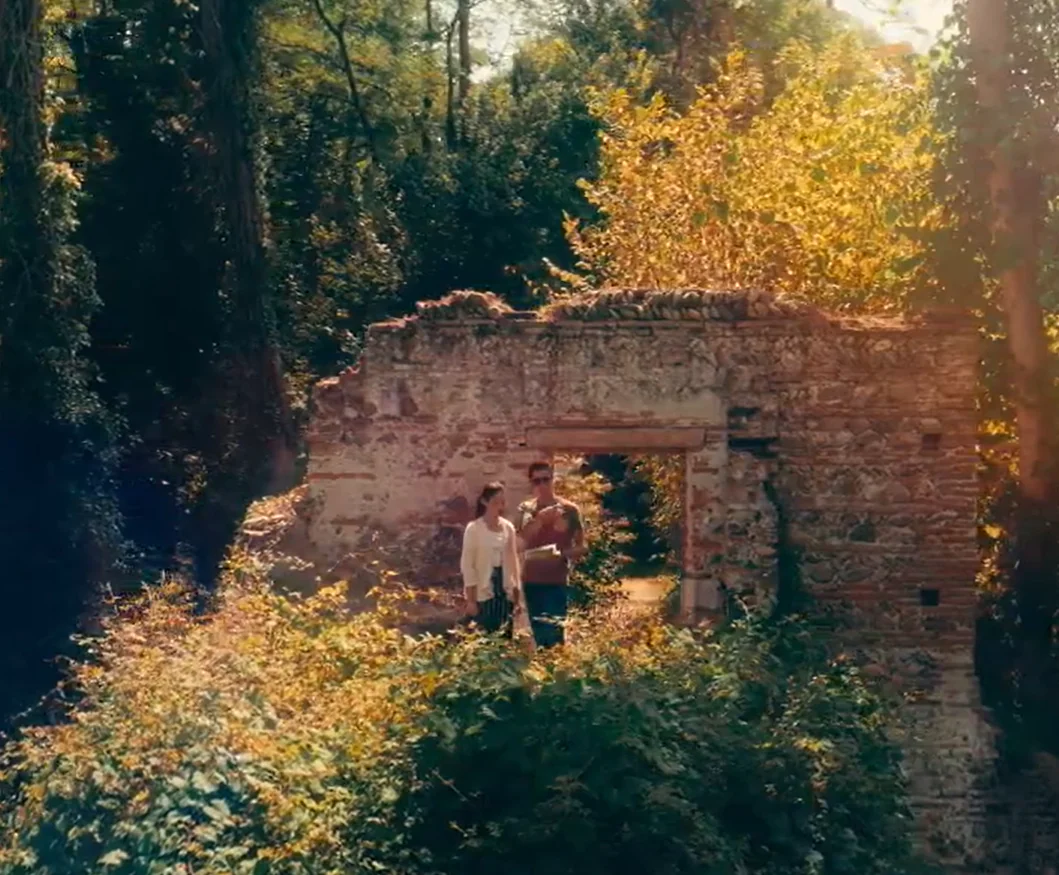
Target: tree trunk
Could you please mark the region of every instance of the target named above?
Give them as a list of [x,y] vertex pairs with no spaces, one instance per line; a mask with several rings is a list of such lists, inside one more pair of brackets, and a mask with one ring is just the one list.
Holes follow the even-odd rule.
[[470,94],[472,69],[470,35],[470,6],[471,0],[458,0],[458,45],[459,67],[459,102],[462,110]]
[[54,259],[50,250],[51,238],[40,225],[44,216],[42,166],[45,155],[45,129],[42,121],[44,105],[42,12],[40,0],[0,0],[0,259],[4,260],[2,319],[0,323],[0,354],[4,352],[3,339],[8,336],[21,308],[39,292],[41,284],[50,292]]
[[269,287],[267,221],[257,173],[257,131],[252,92],[258,47],[257,4],[248,0],[204,0],[201,6],[201,34],[205,59],[206,118],[213,145],[212,159],[218,210],[227,239],[229,258],[224,285],[233,309],[229,336],[232,371],[228,376],[236,407],[236,429],[248,455],[260,451],[269,467],[267,488],[271,490],[293,485],[295,442],[280,353],[275,341]]
[[450,152],[455,151],[458,144],[456,117],[456,87],[455,83],[456,73],[454,62],[454,54],[453,43],[459,19],[459,11],[457,16],[451,21],[446,33],[446,144]]
[[[51,569],[46,559],[35,552],[44,548],[44,536],[58,537],[66,533],[42,517],[40,505],[53,496],[53,481],[41,463],[52,463],[53,444],[43,426],[50,414],[48,385],[35,385],[38,368],[35,361],[54,274],[53,240],[43,222],[43,188],[40,170],[44,155],[41,19],[40,0],[0,0],[0,454],[0,489],[5,506],[0,506],[0,594],[6,606],[0,621],[0,729],[10,729],[6,721],[56,680],[48,673],[43,685],[41,666],[58,653],[53,636],[57,627],[68,633],[74,630],[65,624],[80,607],[66,600],[71,594],[64,581],[43,576]],[[38,597],[42,586],[23,586],[25,580],[46,581],[47,598]],[[48,509],[55,520],[69,509],[60,506]]]
[[120,523],[110,488],[113,458],[108,418],[92,388],[92,376],[82,354],[88,340],[88,324],[96,305],[92,265],[85,252],[67,241],[74,208],[59,165],[51,164],[45,117],[45,44],[42,0],[0,0],[0,497],[0,595],[6,608],[0,617],[0,728],[15,709],[27,706],[55,684],[57,658],[69,654],[68,646],[93,588],[114,570]]
[[1002,141],[1011,128],[1009,116],[1010,69],[1007,10],[1005,0],[968,0],[968,30],[975,69],[979,108],[989,166],[990,222],[1002,304],[1006,317],[1009,346],[1014,369],[1014,395],[1018,433],[1020,492],[1032,504],[1046,503],[1051,495],[1050,457],[1051,431],[1048,420],[1048,351],[1037,285],[1039,236],[1038,230],[1043,210],[1040,186],[1034,185],[1026,167],[1019,167],[1010,144]]
[[716,53],[722,58],[735,40],[735,26],[733,8],[728,0],[716,3],[711,7],[709,15],[709,24],[710,38],[714,45]]
[[1020,145],[1009,134],[1016,128],[1011,115],[1012,100],[1008,10],[1004,0],[967,0],[967,23],[978,98],[978,132],[988,165],[989,221],[992,234],[992,261],[999,285],[1001,305],[1005,316],[1013,378],[1012,384],[1018,442],[1018,499],[1014,524],[1017,562],[1014,574],[1020,625],[1017,660],[1022,699],[1031,710],[1047,713],[1054,695],[1050,653],[1057,596],[1056,576],[1057,514],[1054,500],[1053,429],[1050,399],[1048,350],[1038,290],[1039,229],[1044,216],[1043,186],[1036,181]]

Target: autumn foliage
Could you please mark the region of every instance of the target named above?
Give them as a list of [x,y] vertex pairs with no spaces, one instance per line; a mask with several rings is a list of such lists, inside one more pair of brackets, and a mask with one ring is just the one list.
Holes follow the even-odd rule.
[[394,628],[393,605],[349,619],[339,588],[300,602],[279,598],[246,562],[232,576],[213,616],[196,618],[183,589],[171,583],[121,611],[74,677],[76,700],[67,723],[33,730],[6,751],[0,870],[5,875],[213,873],[593,873],[819,873],[876,873],[909,871],[908,826],[897,749],[889,739],[888,711],[851,664],[827,658],[806,626],[753,619],[715,636],[678,630],[611,607],[609,616],[576,619],[570,647],[532,658],[516,647],[477,635],[411,638]]
[[[942,136],[935,128],[928,70],[907,55],[869,48],[855,34],[843,34],[821,47],[793,40],[766,62],[735,48],[719,66],[715,79],[685,111],[674,109],[660,93],[646,103],[628,88],[596,92],[595,110],[604,123],[599,177],[581,184],[586,197],[599,211],[599,220],[587,226],[569,218],[566,232],[580,261],[578,273],[556,271],[560,278],[577,287],[621,286],[640,288],[763,288],[809,300],[833,310],[894,311],[932,297],[939,282],[931,249],[947,219],[932,190]],[[658,457],[639,460],[635,465],[652,487],[655,526],[664,532],[680,521],[680,459]]]
[[[650,288],[761,288],[801,296],[833,308],[899,309],[910,295],[928,289],[933,280],[924,268],[929,232],[944,220],[931,192],[935,139],[926,72],[913,61],[873,52],[847,34],[820,50],[795,42],[780,51],[769,69],[760,69],[739,49],[728,55],[715,80],[684,113],[675,112],[660,95],[644,105],[625,89],[599,94],[597,110],[606,121],[599,178],[582,186],[602,218],[586,228],[571,220],[567,230],[586,278],[595,284]],[[778,79],[784,84],[773,97],[765,83]]]

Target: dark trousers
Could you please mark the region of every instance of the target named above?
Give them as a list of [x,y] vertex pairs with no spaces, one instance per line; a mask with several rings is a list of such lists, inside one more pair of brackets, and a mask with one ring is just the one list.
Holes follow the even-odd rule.
[[550,647],[564,643],[564,630],[563,623],[567,615],[568,591],[565,585],[556,584],[524,583],[524,589],[527,608],[536,645],[540,647]]
[[478,603],[478,610],[475,620],[478,626],[488,633],[504,632],[506,638],[511,636],[512,605],[503,589],[503,569],[498,567],[493,569],[491,580],[493,596],[486,601]]

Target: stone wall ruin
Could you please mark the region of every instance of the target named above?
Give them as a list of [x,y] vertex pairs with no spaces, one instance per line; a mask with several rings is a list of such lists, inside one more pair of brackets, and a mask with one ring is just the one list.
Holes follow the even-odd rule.
[[776,548],[782,537],[800,554],[802,580],[818,598],[845,603],[868,639],[891,646],[928,646],[971,652],[975,547],[977,338],[973,324],[953,317],[915,320],[840,319],[761,293],[613,292],[568,301],[541,313],[513,312],[493,296],[464,293],[421,307],[415,317],[371,326],[360,365],[315,387],[308,481],[316,503],[311,535],[322,548],[353,544],[371,527],[390,529],[428,552],[421,572],[427,581],[451,578],[459,535],[480,485],[493,479],[505,480],[517,501],[526,493],[526,465],[555,451],[680,452],[686,459],[683,606],[688,610],[717,610],[726,596],[769,597],[779,585]]
[[614,291],[570,299],[540,312],[515,312],[488,293],[455,293],[442,301],[420,304],[416,316],[370,326],[360,365],[317,385],[309,434],[308,533],[318,555],[341,556],[378,529],[389,533],[418,567],[422,582],[455,582],[460,534],[481,484],[497,478],[507,482],[512,506],[526,494],[526,467],[556,451],[679,452],[685,464],[682,604],[688,615],[717,611],[732,595],[761,601],[796,582],[821,602],[842,606],[851,622],[850,643],[920,691],[907,714],[910,788],[923,840],[949,871],[1055,872],[1050,815],[1043,819],[997,785],[995,734],[981,705],[973,663],[976,565],[976,381],[979,352],[976,325],[964,315],[940,312],[915,318],[844,319],[759,292]]

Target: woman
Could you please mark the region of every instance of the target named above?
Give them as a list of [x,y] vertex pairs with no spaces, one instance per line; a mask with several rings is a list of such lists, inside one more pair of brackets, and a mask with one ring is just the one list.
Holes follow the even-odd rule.
[[486,485],[478,498],[475,519],[467,525],[464,534],[461,561],[466,614],[477,619],[478,624],[489,633],[504,630],[506,635],[511,635],[510,622],[514,606],[518,604],[521,596],[521,586],[516,534],[513,524],[501,516],[505,509],[505,496],[503,483],[495,482]]

